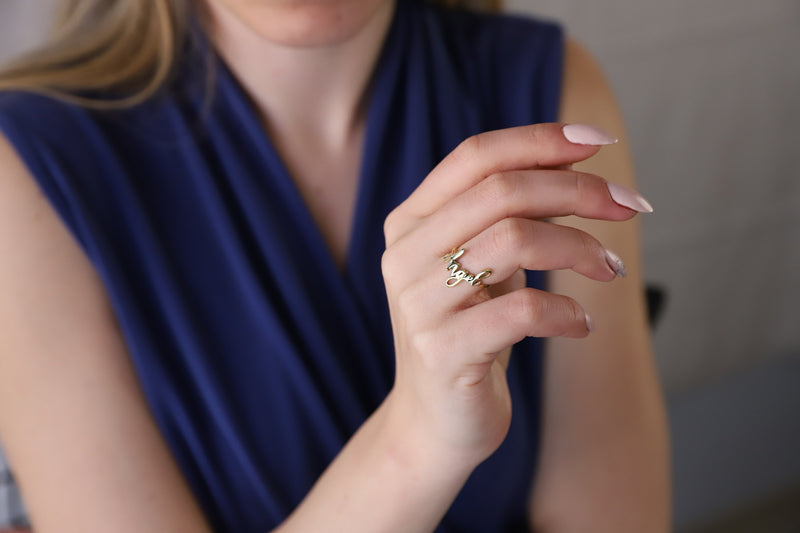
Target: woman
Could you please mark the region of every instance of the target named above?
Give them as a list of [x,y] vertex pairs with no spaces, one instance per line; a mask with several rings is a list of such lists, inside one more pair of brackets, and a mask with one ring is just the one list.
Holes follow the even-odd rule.
[[[634,215],[652,209],[634,189],[627,150],[602,130],[623,131],[611,94],[591,58],[573,43],[562,52],[560,31],[548,23],[446,10],[417,0],[236,0],[117,2],[71,1],[55,45],[7,73],[0,111],[0,169],[0,291],[0,433],[38,531],[408,531],[665,531],[668,527],[667,436],[643,311]],[[570,226],[550,220],[568,214]]]

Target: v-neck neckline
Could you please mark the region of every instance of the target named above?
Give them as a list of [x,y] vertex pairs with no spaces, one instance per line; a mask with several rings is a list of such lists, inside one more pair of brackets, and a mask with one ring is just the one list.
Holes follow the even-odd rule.
[[373,182],[377,177],[373,155],[378,150],[382,134],[381,129],[380,104],[375,101],[376,87],[386,85],[380,81],[387,77],[386,57],[395,33],[401,0],[396,0],[393,14],[366,89],[367,99],[363,137],[361,144],[351,223],[349,228],[343,265],[338,264],[330,247],[314,218],[310,206],[290,172],[285,161],[278,151],[274,141],[259,119],[259,115],[251,98],[224,60],[217,53],[218,75],[222,76],[222,86],[228,86],[233,90],[239,105],[246,110],[239,118],[250,135],[251,139],[270,173],[270,177],[286,196],[292,221],[308,241],[305,248],[319,268],[323,268],[327,278],[333,271],[343,283],[347,283],[350,272],[361,248],[364,235],[361,226],[370,222],[363,218],[369,214],[368,203],[372,200],[368,198],[375,189]]

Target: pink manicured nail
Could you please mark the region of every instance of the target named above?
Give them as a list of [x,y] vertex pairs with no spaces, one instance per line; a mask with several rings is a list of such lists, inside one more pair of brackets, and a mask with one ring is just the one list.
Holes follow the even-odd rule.
[[605,249],[605,255],[607,263],[612,270],[613,270],[617,277],[626,277],[627,274],[625,265],[621,258],[615,253],[610,250]]
[[562,128],[563,134],[568,141],[574,144],[597,146],[609,145],[617,143],[618,139],[601,129],[593,126],[582,124],[569,124]]
[[591,333],[594,329],[594,325],[593,321],[589,315],[585,313],[585,316],[586,326],[589,333]]
[[638,212],[649,213],[653,213],[653,208],[649,202],[635,190],[618,184],[609,182],[608,188],[612,198],[617,204],[627,207]]

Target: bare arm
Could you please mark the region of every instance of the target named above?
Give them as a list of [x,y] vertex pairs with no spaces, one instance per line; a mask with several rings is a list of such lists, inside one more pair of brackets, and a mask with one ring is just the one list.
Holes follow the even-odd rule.
[[208,529],[149,414],[101,284],[93,268],[60,221],[4,138],[0,136],[0,337],[0,432],[9,461],[13,465],[37,532],[83,532],[204,532]]
[[[13,465],[36,532],[201,532],[210,531],[148,411],[100,279],[8,143],[0,136],[0,427],[9,462]],[[280,531],[374,531],[388,527],[396,531],[424,531],[432,529],[450,504],[474,465],[464,460],[453,459],[409,429],[415,424],[388,401],[366,422],[326,472],[313,492]]]
[[[38,532],[203,532],[209,530],[147,409],[100,280],[6,141],[0,136],[0,308],[0,432]],[[443,463],[430,447],[415,446],[408,435],[393,429],[408,426],[382,407],[362,428],[329,469],[321,486],[283,529],[291,531],[322,531],[326,524],[342,524],[341,530],[356,531],[356,523],[394,523],[398,530],[428,529],[443,514],[469,473],[469,467],[458,465],[442,470],[443,476],[430,477]]]
[[[595,331],[585,339],[549,338],[546,358],[543,447],[531,504],[531,522],[539,532],[665,532],[669,530],[670,497],[668,436],[662,395],[656,374],[646,319],[637,220],[616,224],[573,217],[562,222],[592,234],[626,261],[628,276],[608,284],[597,283],[564,270],[550,273],[549,290],[571,296],[583,305],[595,321]],[[562,109],[562,121],[594,123],[622,137],[619,144],[606,149],[574,168],[608,177],[610,181],[634,187],[633,169],[622,120],[608,84],[591,56],[572,42],[567,48]]]

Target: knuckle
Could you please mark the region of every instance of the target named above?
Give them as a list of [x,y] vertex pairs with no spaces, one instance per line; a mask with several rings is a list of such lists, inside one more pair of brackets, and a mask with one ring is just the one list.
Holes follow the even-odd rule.
[[486,145],[486,140],[485,133],[481,133],[470,136],[461,141],[457,147],[446,157],[460,166],[469,166],[474,165],[482,158],[484,153],[487,152]]
[[511,172],[493,173],[483,180],[478,190],[481,196],[487,204],[492,205],[499,202],[508,203],[509,199],[514,197],[518,191],[519,184],[515,174]]
[[390,212],[384,220],[383,229],[385,240],[387,244],[396,241],[396,235],[398,231],[398,208],[396,208]]
[[515,293],[515,297],[510,299],[509,303],[510,309],[509,308],[510,316],[518,318],[526,323],[531,324],[540,322],[545,313],[546,303],[543,298],[532,289],[526,288]]
[[580,201],[584,197],[586,189],[586,176],[580,172],[572,171],[572,181],[574,190],[575,200]]
[[602,247],[599,241],[589,234],[585,232],[578,230],[578,236],[582,252],[591,257],[602,255]]
[[585,322],[585,314],[583,308],[572,298],[565,296],[538,292],[529,288],[520,291],[510,304],[510,313],[523,323],[531,325],[531,329],[538,331],[537,335],[548,336],[574,336],[578,323],[582,327]]
[[571,192],[570,198],[570,208],[568,214],[573,215],[577,214],[577,206],[581,205],[584,201],[586,190],[586,184],[584,180],[584,176],[582,173],[574,171],[570,171],[569,175],[570,183],[569,191]]
[[571,337],[580,336],[584,331],[586,323],[585,313],[581,305],[572,298],[564,296],[560,296],[560,300],[559,305],[561,309],[559,325],[553,333],[557,336],[566,337]]
[[397,271],[398,266],[396,257],[397,255],[393,248],[387,248],[383,253],[381,257],[381,271],[385,281],[392,279]]
[[548,298],[542,300],[542,320],[547,319],[547,323],[543,329],[547,336],[564,337],[570,337],[574,336],[576,323],[585,323],[584,314],[580,305],[574,300],[568,296],[550,294]]
[[529,139],[533,146],[535,146],[545,141],[548,134],[548,131],[538,125],[534,125],[525,129]]
[[409,343],[416,356],[425,368],[432,369],[436,369],[442,365],[444,357],[442,347],[445,344],[435,330],[426,330],[413,333],[409,337]]
[[416,292],[410,288],[406,288],[397,294],[396,302],[398,310],[405,316],[412,316],[415,314],[415,310],[418,311],[420,306]]
[[527,228],[521,219],[513,218],[507,218],[493,225],[492,240],[496,249],[509,252],[518,250],[525,244],[527,236]]
[[578,302],[573,299],[568,297],[564,297],[564,302],[566,309],[566,317],[570,323],[579,323],[583,324],[585,321],[585,314],[582,308]]
[[454,156],[459,157],[457,158],[471,159],[475,157],[480,153],[483,142],[480,134],[476,134],[468,137],[459,144],[453,152]]
[[420,332],[415,332],[409,335],[409,343],[415,353],[425,358],[435,351],[436,342],[430,331],[418,331]]
[[608,194],[607,181],[603,178],[597,175],[579,172],[573,172],[573,185],[575,202],[581,204],[596,204],[598,200],[605,198]]

